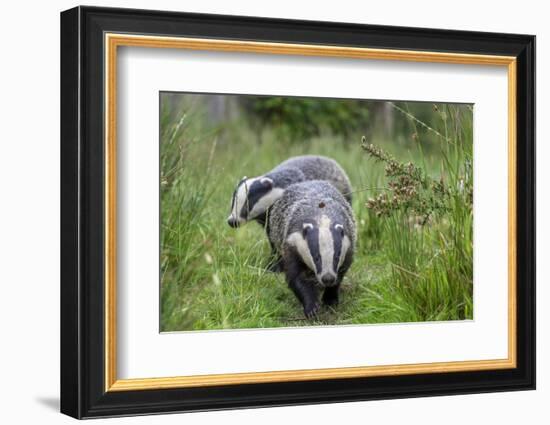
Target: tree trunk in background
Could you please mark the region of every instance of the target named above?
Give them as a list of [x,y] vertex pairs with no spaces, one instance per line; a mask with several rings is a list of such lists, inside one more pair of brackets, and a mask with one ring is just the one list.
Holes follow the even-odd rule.
[[218,126],[224,122],[227,118],[227,103],[228,97],[221,95],[212,95],[208,97],[208,110],[209,120],[212,125]]
[[237,101],[238,97],[230,95],[209,95],[205,97],[207,104],[207,110],[209,118],[209,124],[215,128],[219,128],[218,139],[218,143],[222,144],[227,142],[227,137],[226,124],[230,121],[238,117],[238,110],[239,106]]
[[383,126],[385,135],[389,138],[393,138],[394,128],[394,110],[392,106],[391,106],[389,102],[383,102],[382,105],[382,111],[381,109]]
[[368,106],[370,114],[369,119],[370,124],[365,134],[368,140],[375,136],[382,137],[386,139],[393,139],[395,132],[395,112],[389,102],[381,101],[369,101]]

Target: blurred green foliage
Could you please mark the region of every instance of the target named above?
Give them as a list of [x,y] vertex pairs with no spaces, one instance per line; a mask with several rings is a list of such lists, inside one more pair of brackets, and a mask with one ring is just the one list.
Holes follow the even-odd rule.
[[279,97],[264,97],[248,96],[242,98],[243,106],[252,120],[253,125],[261,129],[267,126],[272,128],[281,139],[291,142],[305,141],[326,134],[347,138],[353,134],[362,131],[369,125],[369,109],[365,101],[342,99],[326,99]]

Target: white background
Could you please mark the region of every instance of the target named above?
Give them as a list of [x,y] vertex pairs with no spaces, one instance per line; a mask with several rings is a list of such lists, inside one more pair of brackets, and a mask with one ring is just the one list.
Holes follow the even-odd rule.
[[[0,267],[2,349],[0,353],[1,401],[0,420],[5,423],[69,423],[70,419],[58,414],[59,348],[59,11],[76,5],[68,1],[11,2],[3,7],[0,28],[2,35],[2,65],[0,69],[1,118],[0,133],[0,176],[2,200],[0,228],[1,269]],[[218,13],[474,30],[533,33],[538,36],[538,118],[542,124],[538,133],[538,295],[538,390],[534,392],[492,394],[295,407],[117,419],[108,423],[173,423],[208,424],[298,423],[302,421],[320,423],[348,422],[445,424],[484,423],[514,424],[520,422],[549,423],[548,402],[550,398],[550,318],[548,281],[550,277],[550,250],[545,238],[550,236],[550,227],[545,217],[550,216],[550,201],[546,195],[550,179],[550,168],[543,162],[549,155],[550,130],[543,124],[549,115],[550,35],[544,1],[492,2],[468,1],[445,3],[441,1],[359,2],[355,0],[332,2],[301,2],[280,0],[276,2],[206,0],[178,1],[159,0],[155,2],[139,1],[97,1],[97,5],[166,9]]]
[[[506,264],[507,260],[507,197],[507,155],[507,67],[414,63],[331,58],[284,56],[135,48],[123,48],[119,54],[118,127],[118,254],[118,378],[140,378],[207,374],[346,367],[471,360],[507,359],[507,294],[508,284]],[[474,321],[285,329],[171,333],[159,334],[158,245],[159,238],[158,177],[159,91],[166,90],[184,92],[193,91],[362,98],[373,99],[409,99],[429,101],[474,103]],[[218,361],[219,346],[224,348],[223,362]],[[220,69],[232,78],[217,79]]]

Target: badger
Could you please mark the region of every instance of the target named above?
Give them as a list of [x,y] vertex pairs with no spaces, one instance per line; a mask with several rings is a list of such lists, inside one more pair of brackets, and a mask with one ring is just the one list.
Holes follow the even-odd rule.
[[288,285],[302,304],[305,316],[309,318],[314,317],[320,308],[319,293],[323,291],[322,300],[325,305],[337,305],[339,298],[339,288],[343,278],[352,263],[356,240],[356,224],[352,209],[349,203],[335,187],[326,181],[312,180],[291,185],[286,188],[282,196],[272,207],[269,214],[268,236],[272,245],[282,258],[282,267]]
[[323,156],[308,155],[293,157],[283,162],[267,173],[260,176],[251,178],[243,177],[238,184],[232,196],[231,209],[227,222],[231,227],[239,227],[252,220],[257,221],[260,225],[265,226],[267,221],[267,213],[270,207],[283,195],[285,188],[292,184],[310,180],[326,180],[335,186],[344,196],[347,201],[351,204],[352,199],[351,194],[352,190],[349,179],[342,167],[334,160]]

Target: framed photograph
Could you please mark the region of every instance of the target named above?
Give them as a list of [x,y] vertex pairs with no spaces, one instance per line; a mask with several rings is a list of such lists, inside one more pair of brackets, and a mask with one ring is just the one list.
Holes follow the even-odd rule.
[[61,13],[61,258],[61,412],[79,418],[535,389],[535,36],[86,7],[78,7]]

